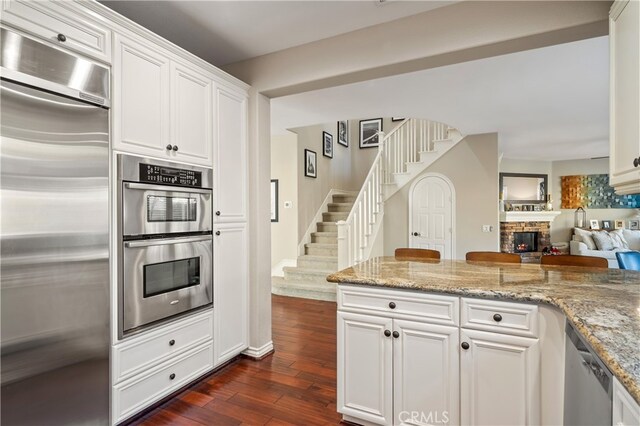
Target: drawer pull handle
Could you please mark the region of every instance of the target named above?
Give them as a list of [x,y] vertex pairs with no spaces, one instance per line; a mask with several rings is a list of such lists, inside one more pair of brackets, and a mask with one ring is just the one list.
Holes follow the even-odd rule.
[[178,147],[177,145],[173,145],[172,150],[177,152],[178,151]]
[[391,336],[391,332],[390,330],[386,330],[385,329],[384,334],[386,337],[390,337]]
[[169,341],[169,345],[172,346],[176,345],[175,344],[175,340],[173,339]]
[[176,376],[175,373],[171,373],[173,374],[170,374],[169,378],[171,379],[169,380],[174,380]]
[[61,42],[66,42],[67,38],[64,34],[60,33],[57,36],[57,40]]
[[501,315],[496,313],[496,314],[493,315],[493,317],[494,321],[499,322],[502,320],[502,316]]
[[640,165],[640,157],[633,159],[633,163],[634,167],[639,167]]
[[168,144],[166,147],[167,150],[170,151],[171,151],[173,147],[172,146],[171,144]]
[[395,338],[399,338],[400,335],[399,332],[395,331],[393,333],[393,337]]
[[389,305],[388,305],[390,309],[395,309],[396,307],[396,303],[394,302],[390,302]]
[[221,235],[221,230],[220,232],[219,230],[215,232],[216,237],[217,236]]
[[221,212],[220,211],[216,211],[215,214],[216,216],[220,216],[221,214]]
[[469,343],[465,342],[462,342],[461,345],[462,349],[467,350],[468,350],[470,346],[469,347]]

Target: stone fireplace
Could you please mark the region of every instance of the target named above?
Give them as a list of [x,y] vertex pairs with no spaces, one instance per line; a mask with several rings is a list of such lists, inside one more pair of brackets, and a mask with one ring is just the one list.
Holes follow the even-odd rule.
[[508,253],[516,253],[520,254],[524,262],[537,262],[542,255],[542,250],[546,247],[550,248],[550,222],[544,221],[529,221],[525,222],[500,222],[500,231],[501,251]]

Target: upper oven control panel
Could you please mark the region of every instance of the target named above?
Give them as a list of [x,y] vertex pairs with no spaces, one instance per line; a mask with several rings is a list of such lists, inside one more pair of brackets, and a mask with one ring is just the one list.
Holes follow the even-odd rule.
[[139,163],[139,176],[140,182],[145,182],[150,183],[192,187],[202,187],[202,173],[199,171],[156,165],[148,163]]

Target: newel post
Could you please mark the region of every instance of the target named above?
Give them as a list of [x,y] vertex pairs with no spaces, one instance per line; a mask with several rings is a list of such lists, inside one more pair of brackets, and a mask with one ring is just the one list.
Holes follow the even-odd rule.
[[349,227],[345,221],[339,221],[336,223],[337,227],[338,261],[338,270],[344,269],[350,266],[349,258],[350,250],[349,244],[350,240],[349,235]]

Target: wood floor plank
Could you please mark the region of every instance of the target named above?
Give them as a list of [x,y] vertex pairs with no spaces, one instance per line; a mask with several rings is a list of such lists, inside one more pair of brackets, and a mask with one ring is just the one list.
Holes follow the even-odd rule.
[[336,303],[278,296],[272,296],[272,332],[275,351],[273,355],[259,361],[241,358],[199,381],[177,396],[132,423],[136,425],[153,426],[167,425],[188,426],[215,425],[263,425],[274,426],[339,424],[341,417],[336,411]]

